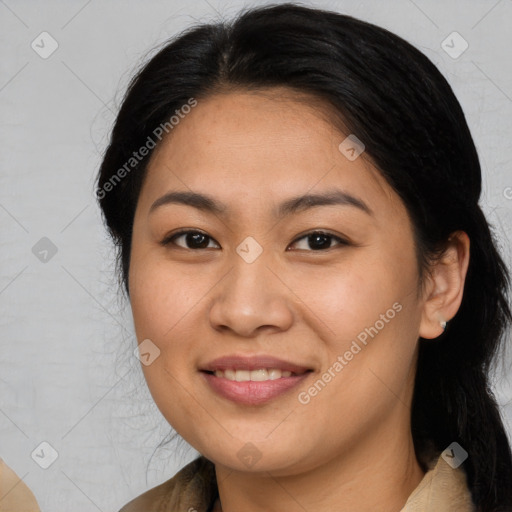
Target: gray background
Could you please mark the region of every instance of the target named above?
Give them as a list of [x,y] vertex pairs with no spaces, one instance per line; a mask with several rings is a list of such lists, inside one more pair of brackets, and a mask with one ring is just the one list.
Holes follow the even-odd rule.
[[[0,105],[1,113],[0,190],[1,266],[0,271],[1,345],[0,368],[0,455],[33,490],[43,511],[116,511],[132,497],[167,479],[197,454],[193,449],[168,447],[151,454],[170,428],[155,407],[144,383],[138,360],[131,355],[135,345],[129,307],[117,293],[113,251],[103,227],[93,193],[93,182],[117,107],[130,76],[152,48],[192,23],[232,16],[239,8],[255,2],[203,0],[186,1],[53,1],[39,2],[0,0]],[[462,104],[479,151],[484,174],[482,206],[492,224],[509,268],[512,227],[512,118],[512,0],[444,1],[427,0],[355,1],[303,2],[356,16],[390,29],[422,50],[444,73]],[[496,395],[512,434],[512,389],[510,371],[504,370],[495,376]],[[58,459],[47,469],[42,469],[30,455],[45,440],[58,452]],[[454,60],[440,45],[455,30],[470,44],[466,51]],[[45,60],[31,46],[32,41],[42,46],[40,33],[47,31],[58,44],[57,50]],[[43,250],[46,236],[58,250],[54,255],[34,254],[33,247]],[[38,448],[41,460],[50,456],[47,447]],[[460,50],[460,42],[448,38],[448,44]],[[50,48],[50,39],[44,39],[45,52]]]

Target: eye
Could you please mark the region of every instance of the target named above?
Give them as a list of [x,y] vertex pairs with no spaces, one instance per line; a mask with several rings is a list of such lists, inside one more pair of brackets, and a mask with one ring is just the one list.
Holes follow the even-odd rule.
[[[180,247],[187,249],[203,249],[208,248],[209,241],[213,241],[213,238],[200,231],[194,230],[184,230],[167,237],[161,241],[161,245],[166,246],[170,244],[178,245]],[[185,242],[185,246],[175,242],[180,239],[184,238]]]
[[[221,248],[216,241],[207,234],[197,230],[183,230],[165,238],[160,243],[164,246],[171,244],[187,249],[207,249],[210,242],[214,242],[217,248]],[[309,233],[295,240],[291,245],[296,245],[302,240],[307,240],[303,242],[303,247],[298,247],[299,250],[310,250],[318,251],[332,249],[332,240],[336,241],[340,245],[350,245],[347,241],[333,234],[326,232],[317,230]],[[176,241],[181,239],[184,239],[184,245]]]
[[304,247],[299,247],[300,250],[309,250],[304,245],[311,247],[312,250],[317,251],[321,250],[330,249],[332,240],[336,240],[338,243],[338,245],[350,245],[347,241],[335,235],[322,231],[313,231],[295,240],[291,245],[297,244],[301,240],[306,239],[306,242],[302,244]]

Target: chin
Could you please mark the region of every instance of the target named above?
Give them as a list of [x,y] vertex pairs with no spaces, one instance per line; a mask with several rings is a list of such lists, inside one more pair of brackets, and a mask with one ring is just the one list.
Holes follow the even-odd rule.
[[204,456],[213,462],[236,471],[256,473],[265,473],[269,472],[276,476],[281,476],[297,474],[311,464],[305,461],[298,452],[297,447],[302,445],[300,440],[294,442],[289,440],[289,446],[285,446],[278,440],[271,442],[267,441],[263,443],[255,441],[253,442],[249,441],[245,443],[240,441],[232,442],[225,448],[220,445],[219,450],[214,450],[208,449],[201,452]]

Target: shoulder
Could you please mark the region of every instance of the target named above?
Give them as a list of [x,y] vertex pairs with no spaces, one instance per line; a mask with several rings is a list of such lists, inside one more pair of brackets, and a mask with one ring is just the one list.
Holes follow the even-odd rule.
[[185,466],[169,480],[143,493],[125,505],[119,512],[160,512],[174,510],[182,510],[186,511],[191,508],[201,512],[206,512],[217,495],[214,464],[202,455]]
[[32,492],[28,487],[8,465],[0,458],[0,512],[16,511],[37,512],[40,510],[36,500]]

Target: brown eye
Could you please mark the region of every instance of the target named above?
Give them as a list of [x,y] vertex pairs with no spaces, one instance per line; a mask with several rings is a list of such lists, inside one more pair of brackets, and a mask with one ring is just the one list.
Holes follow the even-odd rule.
[[297,244],[301,240],[306,239],[305,247],[299,247],[299,250],[310,250],[319,251],[332,248],[331,243],[334,240],[338,242],[338,245],[348,245],[348,242],[335,235],[331,234],[327,232],[319,231],[314,231],[303,236],[294,241],[292,245]]
[[[214,239],[204,233],[199,231],[187,230],[189,231],[181,231],[171,236],[164,239],[161,244],[167,247],[170,243],[186,249],[203,249],[207,248],[210,242]],[[180,239],[184,239],[185,245],[175,242]]]

